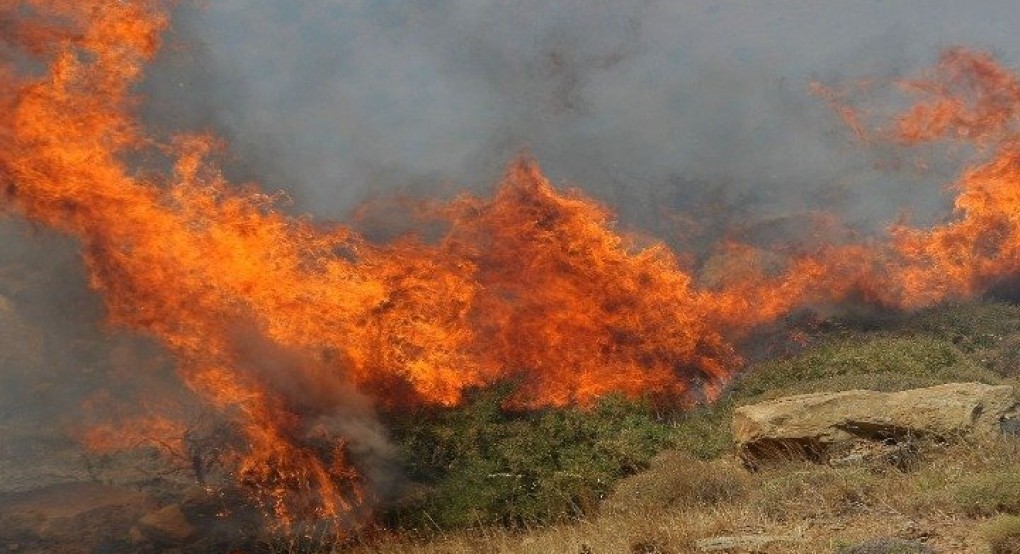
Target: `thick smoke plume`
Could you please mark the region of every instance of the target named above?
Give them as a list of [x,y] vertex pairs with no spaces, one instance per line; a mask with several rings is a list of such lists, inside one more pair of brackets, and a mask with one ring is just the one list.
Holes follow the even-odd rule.
[[[623,223],[690,250],[692,239],[703,237],[706,245],[737,228],[814,211],[839,212],[843,221],[869,232],[882,230],[906,208],[924,222],[945,215],[950,200],[939,188],[952,176],[951,166],[931,158],[928,172],[890,170],[913,166],[911,157],[853,146],[809,88],[813,81],[835,84],[865,79],[883,83],[926,66],[940,49],[957,44],[1000,52],[1008,65],[1020,58],[1020,46],[1008,22],[1017,20],[1009,1],[982,2],[979,8],[948,1],[899,0],[872,7],[833,1],[770,4],[642,1],[608,2],[504,2],[477,0],[399,4],[313,0],[290,4],[234,0],[180,6],[161,57],[143,87],[149,121],[190,131],[209,126],[229,140],[238,172],[293,195],[297,211],[341,218],[366,199],[398,191],[425,196],[492,187],[505,163],[524,147],[531,150],[554,180],[567,179],[618,210]],[[715,222],[682,220],[676,214],[706,214]]]

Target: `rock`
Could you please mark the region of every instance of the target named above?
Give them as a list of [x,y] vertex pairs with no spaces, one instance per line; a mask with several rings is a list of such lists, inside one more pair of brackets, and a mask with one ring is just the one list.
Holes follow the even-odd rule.
[[909,442],[913,438],[946,439],[964,436],[993,435],[1001,432],[1002,422],[1015,417],[1017,405],[1012,386],[995,386],[976,383],[955,383],[892,393],[860,390],[792,396],[735,409],[732,422],[734,439],[741,457],[752,465],[772,458],[800,458],[826,463],[848,445],[864,442],[884,443],[889,446]]
[[737,536],[723,536],[703,539],[695,541],[695,548],[700,551],[705,552],[733,551],[750,552],[757,552],[772,544],[779,542],[789,542],[802,540],[800,536],[760,535],[741,535]]
[[921,542],[911,541],[893,538],[879,538],[866,541],[855,545],[836,548],[835,554],[934,554],[936,551],[931,547]]
[[179,504],[172,504],[144,516],[137,522],[137,527],[144,536],[153,542],[167,546],[188,544],[196,535],[196,529],[186,518]]

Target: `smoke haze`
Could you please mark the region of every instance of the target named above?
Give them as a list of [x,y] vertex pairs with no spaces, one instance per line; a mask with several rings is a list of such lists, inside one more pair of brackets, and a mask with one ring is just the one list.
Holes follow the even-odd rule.
[[505,2],[468,1],[405,3],[314,0],[294,4],[232,0],[180,8],[161,66],[152,69],[145,90],[149,119],[172,129],[210,128],[227,137],[238,173],[291,193],[297,211],[342,219],[361,201],[395,191],[432,194],[490,187],[513,154],[527,147],[553,178],[578,184],[618,210],[625,223],[671,240],[663,211],[686,211],[711,202],[765,217],[819,209],[838,209],[850,223],[880,229],[907,207],[923,218],[939,213],[948,200],[935,193],[949,175],[875,170],[876,154],[855,145],[822,101],[809,95],[809,82],[839,83],[858,78],[889,79],[908,74],[931,61],[941,48],[957,44],[997,52],[1009,66],[1020,52],[1013,28],[1020,17],[1010,2],[827,2]]

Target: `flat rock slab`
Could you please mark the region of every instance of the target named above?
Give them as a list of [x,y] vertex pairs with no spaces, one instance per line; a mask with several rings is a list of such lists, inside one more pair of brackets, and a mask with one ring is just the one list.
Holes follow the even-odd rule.
[[737,536],[724,536],[702,539],[695,542],[695,548],[702,552],[756,552],[770,545],[785,542],[794,542],[802,540],[800,536],[772,535],[739,535]]
[[733,436],[740,454],[745,460],[756,461],[771,458],[807,458],[825,462],[833,446],[865,441],[880,442],[896,442],[913,437],[947,439],[956,437],[999,434],[1004,422],[1013,419],[1018,409],[1012,386],[996,386],[977,383],[953,383],[931,387],[891,393],[861,390],[798,395],[738,408],[734,412],[732,423]]

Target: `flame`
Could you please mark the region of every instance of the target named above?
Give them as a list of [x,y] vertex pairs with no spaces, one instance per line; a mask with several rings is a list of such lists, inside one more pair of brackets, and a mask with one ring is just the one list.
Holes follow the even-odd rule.
[[[588,405],[609,392],[683,399],[693,393],[714,397],[741,362],[732,341],[805,305],[839,301],[849,297],[911,309],[949,297],[972,296],[1020,269],[1020,200],[1015,185],[1020,163],[1020,139],[1015,134],[1020,84],[989,58],[962,51],[950,51],[932,76],[910,83],[909,89],[929,97],[899,119],[897,141],[914,142],[948,138],[974,140],[995,154],[959,179],[955,219],[928,231],[896,226],[885,243],[834,244],[783,256],[778,268],[770,268],[754,249],[734,242],[721,245],[723,279],[710,288],[699,283],[668,247],[617,231],[610,211],[577,190],[557,190],[528,157],[514,161],[491,199],[467,195],[423,210],[444,223],[442,235],[430,243],[410,236],[375,245],[348,228],[285,215],[277,199],[251,184],[231,185],[211,160],[221,146],[212,136],[182,136],[166,142],[147,135],[132,114],[139,100],[131,94],[169,21],[169,4],[152,0],[1,0],[0,17],[6,60],[0,67],[0,181],[7,209],[79,239],[92,286],[105,300],[110,324],[155,336],[177,357],[180,376],[191,389],[235,423],[247,444],[234,455],[233,474],[284,525],[308,517],[341,519],[366,508],[372,495],[348,455],[345,439],[324,423],[349,403],[457,405],[466,390],[508,379],[519,383],[512,407]],[[856,111],[841,110],[856,134],[866,136]],[[118,443],[101,427],[90,438],[105,448]],[[150,419],[143,427],[175,433],[173,424]],[[24,62],[25,55],[47,68],[40,72]],[[153,170],[171,160],[170,172]]]

